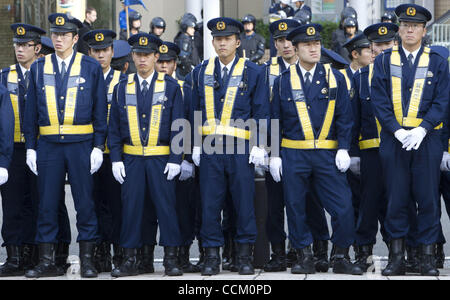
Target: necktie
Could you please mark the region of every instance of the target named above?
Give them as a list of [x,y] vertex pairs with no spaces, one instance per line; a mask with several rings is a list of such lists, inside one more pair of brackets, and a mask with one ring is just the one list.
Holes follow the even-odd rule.
[[414,55],[410,54],[408,56],[408,64],[411,69],[413,68],[413,56]]
[[26,87],[28,90],[29,81],[29,77],[30,71],[26,71],[24,75]]
[[225,67],[223,68],[223,72],[222,81],[225,86],[227,84],[228,76],[228,71],[227,67]]
[[143,80],[142,84],[143,88],[142,86],[142,92],[143,96],[147,96],[146,95],[148,91],[148,82],[145,80]]
[[305,90],[309,90],[310,84],[311,86],[311,82],[310,78],[311,74],[310,72],[306,72],[305,75]]
[[61,65],[61,77],[64,78],[66,74],[66,65],[64,61],[63,61]]

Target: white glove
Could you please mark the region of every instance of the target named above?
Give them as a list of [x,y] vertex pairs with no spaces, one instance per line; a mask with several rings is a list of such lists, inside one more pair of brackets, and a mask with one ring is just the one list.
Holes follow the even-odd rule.
[[249,156],[249,164],[253,163],[256,166],[261,166],[265,165],[265,156],[267,155],[265,150],[261,148],[254,146],[251,151],[251,152]]
[[450,171],[450,156],[449,152],[443,152],[443,155],[440,167],[441,172],[442,171]]
[[90,159],[91,169],[90,171],[91,175],[98,171],[102,164],[103,160],[103,151],[98,148],[94,147],[91,153]]
[[337,152],[335,159],[335,162],[338,169],[342,172],[346,172],[350,166],[351,159],[350,158],[348,154],[348,151],[343,149],[339,149]]
[[5,184],[8,180],[8,170],[5,168],[0,168],[0,185],[1,185]]
[[26,163],[30,169],[36,176],[38,175],[37,168],[37,162],[36,164],[37,156],[36,151],[32,149],[27,149],[26,156]]
[[351,157],[350,160],[350,167],[349,167],[352,173],[357,174],[355,175],[360,175],[360,157]]
[[164,174],[168,173],[167,180],[171,180],[175,178],[180,172],[181,171],[181,167],[179,164],[167,163],[166,168],[165,166]]
[[121,184],[125,183],[124,182],[124,178],[126,177],[125,169],[124,165],[122,161],[118,161],[120,162],[113,162],[112,165],[112,170],[114,178]]
[[279,157],[272,157],[271,159],[270,157],[269,169],[272,176],[275,182],[279,182],[281,181],[282,171],[282,159]]
[[192,159],[194,163],[197,167],[200,165],[200,158],[201,148],[199,147],[195,147],[193,148]]
[[192,177],[194,177],[194,173],[195,167],[194,169],[194,164],[187,162],[189,161],[183,160],[182,164],[181,165],[181,173],[179,179],[180,181],[184,181]]
[[411,149],[417,150],[422,142],[427,133],[427,132],[424,128],[419,126],[419,127],[410,130],[409,132],[410,134],[407,139],[403,145],[403,149],[407,148],[406,149],[406,151],[408,151],[413,150]]
[[394,134],[395,138],[398,140],[404,145],[410,134],[410,131],[403,129],[398,129]]

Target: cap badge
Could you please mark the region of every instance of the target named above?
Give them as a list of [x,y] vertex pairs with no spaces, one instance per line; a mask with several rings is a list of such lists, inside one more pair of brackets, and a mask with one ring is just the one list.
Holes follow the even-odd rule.
[[221,21],[217,23],[216,28],[221,31],[225,30],[226,29],[226,25],[225,22]]
[[104,35],[101,33],[99,33],[95,35],[95,39],[97,42],[101,42],[104,41]]
[[415,16],[416,14],[416,9],[413,7],[408,7],[407,11],[406,12],[407,15],[410,16]]
[[168,49],[167,45],[161,45],[159,48],[159,52],[162,54],[164,54],[168,53]]
[[388,32],[387,28],[384,26],[380,27],[378,30],[378,34],[381,35],[386,35]]
[[57,17],[55,21],[55,24],[59,26],[64,26],[65,24],[65,19],[62,17]]
[[311,36],[314,35],[315,35],[316,31],[314,27],[308,27],[306,31],[307,35]]
[[289,28],[288,27],[287,23],[283,22],[281,22],[278,27],[279,31],[285,31]]
[[26,31],[24,27],[21,26],[17,28],[17,35],[18,35],[22,36],[26,34]]
[[139,40],[139,45],[142,46],[147,46],[148,44],[148,38],[146,37],[141,37]]

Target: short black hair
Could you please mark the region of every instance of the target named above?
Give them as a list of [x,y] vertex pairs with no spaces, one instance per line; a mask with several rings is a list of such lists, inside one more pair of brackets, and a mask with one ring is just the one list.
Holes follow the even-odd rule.
[[93,7],[88,7],[86,10],[85,14],[88,15],[86,14],[90,14],[94,11],[95,11],[97,10]]
[[348,56],[351,61],[355,60],[354,59],[352,53],[353,51],[357,51],[358,54],[361,55],[362,51],[363,48],[356,48],[349,52]]

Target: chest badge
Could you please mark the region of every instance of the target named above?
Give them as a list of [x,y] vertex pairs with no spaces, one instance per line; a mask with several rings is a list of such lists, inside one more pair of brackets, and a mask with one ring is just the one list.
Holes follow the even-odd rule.
[[323,88],[321,91],[322,94],[325,95],[328,93],[328,89],[327,88]]

